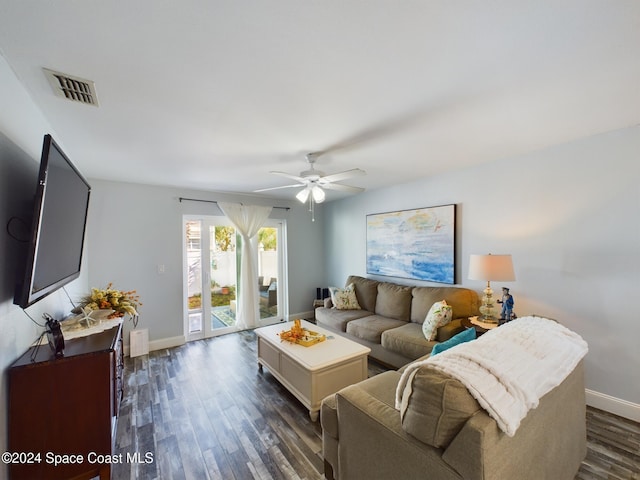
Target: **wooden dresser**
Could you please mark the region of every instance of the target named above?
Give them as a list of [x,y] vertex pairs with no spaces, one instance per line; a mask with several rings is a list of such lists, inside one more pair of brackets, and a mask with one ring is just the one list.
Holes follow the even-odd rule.
[[110,478],[110,462],[118,459],[113,457],[118,411],[123,392],[123,367],[122,324],[108,330],[88,336],[65,341],[64,357],[56,358],[47,344],[31,348],[8,369],[8,450],[14,453],[14,459],[9,466],[10,479],[89,479],[99,475],[102,480]]

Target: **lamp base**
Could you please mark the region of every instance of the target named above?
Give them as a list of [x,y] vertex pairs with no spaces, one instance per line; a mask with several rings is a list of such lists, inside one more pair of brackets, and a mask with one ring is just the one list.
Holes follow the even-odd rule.
[[493,296],[493,291],[490,286],[490,282],[487,282],[487,285],[483,292],[484,296],[483,294],[481,305],[479,308],[480,313],[482,314],[481,318],[483,322],[494,324],[498,324],[497,311],[494,303]]

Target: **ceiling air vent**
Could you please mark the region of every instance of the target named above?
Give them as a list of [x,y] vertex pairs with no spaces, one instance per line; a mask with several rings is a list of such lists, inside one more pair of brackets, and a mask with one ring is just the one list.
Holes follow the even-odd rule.
[[98,107],[98,101],[94,82],[92,81],[76,77],[44,68],[44,71],[56,95],[71,100],[86,104],[92,105]]

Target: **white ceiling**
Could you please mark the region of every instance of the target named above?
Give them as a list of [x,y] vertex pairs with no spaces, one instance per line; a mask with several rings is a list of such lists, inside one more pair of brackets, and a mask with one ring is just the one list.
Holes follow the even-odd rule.
[[[87,177],[242,193],[292,183],[268,172],[275,169],[296,174],[306,169],[304,155],[311,151],[325,151],[315,166],[328,174],[359,167],[368,174],[345,182],[370,189],[401,183],[440,172],[525,153],[580,138],[640,123],[640,0],[606,0],[402,1],[380,0],[132,0],[0,0],[0,51],[50,123],[72,160]],[[96,108],[55,97],[41,68],[45,67],[95,81],[100,106]],[[296,190],[276,190],[268,195],[292,198]],[[328,192],[328,199],[339,198],[339,192]]]

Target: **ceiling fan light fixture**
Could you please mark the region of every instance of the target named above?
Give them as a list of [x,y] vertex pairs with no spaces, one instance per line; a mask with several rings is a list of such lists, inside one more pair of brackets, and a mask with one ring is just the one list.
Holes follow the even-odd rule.
[[296,194],[296,198],[302,203],[305,203],[307,200],[309,196],[310,192],[308,188],[305,188]]
[[255,192],[263,192],[267,191],[291,188],[303,188],[297,192],[295,196],[297,200],[303,204],[308,203],[312,218],[315,222],[314,213],[314,206],[324,202],[326,198],[325,188],[331,190],[335,190],[350,193],[358,193],[365,190],[363,188],[346,185],[337,182],[359,175],[366,174],[363,170],[356,168],[328,175],[314,168],[317,157],[323,152],[307,153],[307,161],[309,165],[309,169],[301,172],[298,176],[284,172],[276,171],[271,171],[271,173],[296,181],[298,183],[255,190]]
[[315,185],[311,190],[315,203],[320,203],[324,202],[325,198],[325,193],[322,188],[318,187],[320,186]]

